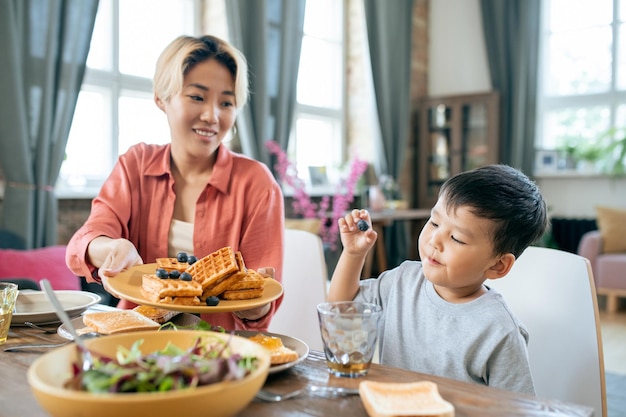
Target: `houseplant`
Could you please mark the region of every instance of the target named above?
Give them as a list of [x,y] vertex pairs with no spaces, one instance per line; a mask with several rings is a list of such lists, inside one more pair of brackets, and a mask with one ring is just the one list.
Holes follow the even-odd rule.
[[337,183],[335,189],[335,193],[332,197],[327,195],[322,197],[319,203],[314,202],[307,192],[304,181],[298,175],[296,167],[288,158],[285,151],[274,141],[269,141],[265,143],[270,153],[276,157],[274,168],[279,181],[293,189],[293,198],[292,207],[295,213],[305,219],[317,218],[321,221],[319,234],[324,244],[332,250],[336,250],[338,231],[338,219],[343,216],[354,199],[357,185],[361,177],[367,168],[368,163],[356,157],[351,162],[348,176]]

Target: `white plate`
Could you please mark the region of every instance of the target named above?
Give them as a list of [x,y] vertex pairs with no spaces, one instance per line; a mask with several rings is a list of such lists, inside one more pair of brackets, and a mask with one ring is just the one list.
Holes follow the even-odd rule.
[[269,374],[271,374],[283,371],[292,367],[306,359],[309,352],[309,348],[307,344],[300,339],[280,334],[267,332],[251,331],[235,331],[235,334],[245,337],[251,337],[261,333],[270,336],[279,337],[282,341],[284,346],[296,351],[299,356],[297,360],[283,364],[270,366],[269,370]]
[[[52,305],[49,301],[45,293],[38,291],[20,291],[16,303],[16,311],[12,314],[11,326],[24,326],[24,322],[31,322],[39,325],[57,323],[60,321]],[[55,294],[66,312],[70,317],[74,317],[78,316],[90,306],[95,304],[102,300],[100,296],[94,293],[80,291],[62,290],[55,290]]]

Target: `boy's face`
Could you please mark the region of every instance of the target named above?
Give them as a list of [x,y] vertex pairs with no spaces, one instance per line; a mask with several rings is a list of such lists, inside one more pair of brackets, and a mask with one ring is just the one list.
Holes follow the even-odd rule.
[[430,219],[421,231],[418,241],[418,248],[423,267],[425,277],[434,284],[437,291],[441,297],[450,302],[459,302],[468,301],[481,295],[485,290],[482,284],[486,278],[498,278],[501,266],[501,256],[494,255],[492,237],[495,225],[493,221],[476,216],[466,207],[461,206],[455,211],[446,211],[446,201],[440,198],[432,210]]

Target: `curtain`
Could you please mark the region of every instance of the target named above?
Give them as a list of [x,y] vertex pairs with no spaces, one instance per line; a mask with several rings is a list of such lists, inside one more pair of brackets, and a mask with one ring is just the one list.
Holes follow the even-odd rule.
[[[376,161],[387,173],[397,179],[402,171],[410,129],[410,94],[412,11],[413,0],[393,1],[364,0],[370,56],[378,116],[382,137],[382,148],[381,161]],[[395,267],[408,257],[408,240],[410,236],[402,222],[396,222],[393,226],[387,228],[385,240],[387,248],[389,267]]]
[[265,142],[271,140],[275,141],[286,151],[293,120],[296,101],[296,90],[306,0],[231,0],[226,3],[229,27],[232,41],[245,55],[249,65],[251,97],[249,103],[238,116],[237,127],[243,153],[265,163],[273,169]]
[[83,76],[99,0],[0,0],[0,67],[2,74],[0,81],[0,161],[6,184],[0,228],[10,230],[24,239],[26,248],[34,248],[56,244],[57,228],[57,202],[53,190],[62,162],[73,115]]
[[482,18],[489,67],[491,74],[493,88],[500,92],[500,115],[501,161],[517,168],[530,175],[533,169],[537,87],[538,81],[538,57],[540,30],[540,0],[481,0]]

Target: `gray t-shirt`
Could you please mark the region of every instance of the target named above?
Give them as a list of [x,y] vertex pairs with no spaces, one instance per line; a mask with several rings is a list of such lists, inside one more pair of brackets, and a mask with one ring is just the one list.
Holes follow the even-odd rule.
[[512,391],[535,394],[528,358],[527,344],[528,334],[525,328],[512,314],[501,295],[494,288],[476,299],[466,303],[456,304],[447,302],[437,294],[432,283],[424,278],[421,262],[406,261],[396,268],[382,273],[379,278],[362,280],[355,300],[371,302],[380,305],[384,310],[379,345],[380,362],[386,365],[403,368],[423,373],[482,384]]

